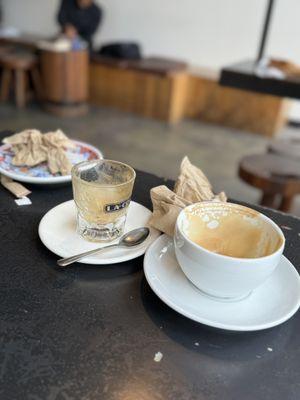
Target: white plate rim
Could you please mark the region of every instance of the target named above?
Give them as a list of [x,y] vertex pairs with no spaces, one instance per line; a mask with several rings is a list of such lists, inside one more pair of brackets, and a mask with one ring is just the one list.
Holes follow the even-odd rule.
[[[292,317],[298,310],[300,306],[300,292],[293,308],[281,318],[273,322],[249,326],[219,323],[216,321],[212,321],[206,318],[200,318],[179,306],[162,293],[154,284],[155,281],[150,277],[147,265],[149,265],[149,258],[153,256],[151,253],[155,251],[155,247],[159,245],[161,241],[168,240],[172,240],[167,234],[163,234],[152,243],[147,250],[144,259],[144,274],[149,285],[155,294],[166,304],[171,308],[180,314],[194,321],[211,327],[229,331],[234,331],[247,332],[265,330],[274,327],[283,323]],[[294,275],[298,282],[300,288],[300,278],[298,272],[290,261],[283,255],[282,258],[286,262],[290,269],[290,273]],[[199,291],[199,296],[204,296],[200,293]],[[220,307],[222,306],[222,302],[220,302]],[[211,301],[216,302],[212,298]],[[210,299],[207,296],[206,299]]]
[[[131,260],[141,256],[146,252],[149,246],[160,236],[160,232],[156,229],[150,226],[149,227],[150,231],[150,235],[143,244],[134,248],[126,254],[122,256],[116,256],[115,258],[98,260],[97,259],[89,258],[78,261],[78,263],[89,265],[94,265],[98,266],[114,264],[123,262]],[[74,204],[74,200],[68,200],[61,203],[52,208],[45,213],[40,221],[38,228],[38,234],[41,241],[46,248],[54,254],[60,257],[67,257],[62,253],[54,251],[48,246],[47,241],[44,235],[43,230],[43,225],[45,224],[45,220],[50,212],[52,212],[56,209],[67,203]],[[141,207],[151,213],[151,212],[148,208],[141,204],[132,200],[130,202],[140,207]]]
[[[46,184],[44,185],[52,184],[56,184],[70,182],[71,180],[71,175],[60,176],[47,178],[32,177],[24,175],[20,175],[16,173],[7,171],[3,168],[2,168],[0,164],[0,173],[14,180],[21,182],[32,184]],[[89,148],[90,149],[99,156],[99,159],[103,159],[103,153],[98,149],[94,146],[88,143],[86,143],[82,141],[76,140],[71,140],[76,144],[82,145]]]

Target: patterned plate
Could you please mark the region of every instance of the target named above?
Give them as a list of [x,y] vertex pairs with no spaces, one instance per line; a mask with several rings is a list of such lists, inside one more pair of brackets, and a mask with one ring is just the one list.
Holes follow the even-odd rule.
[[[63,176],[59,174],[52,174],[48,168],[47,163],[42,163],[34,167],[17,167],[11,164],[14,154],[11,150],[11,144],[6,144],[1,146],[0,147],[0,173],[13,179],[22,182],[37,184],[51,184],[62,183],[71,181],[71,175],[67,175]],[[104,158],[103,157],[102,153],[96,148],[89,144],[78,141],[73,141],[76,145],[76,149],[67,149],[67,156],[73,165],[83,161],[98,159]]]

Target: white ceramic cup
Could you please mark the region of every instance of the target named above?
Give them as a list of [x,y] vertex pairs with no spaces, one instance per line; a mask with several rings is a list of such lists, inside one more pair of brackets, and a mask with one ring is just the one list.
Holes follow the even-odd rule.
[[[281,230],[271,219],[260,213],[247,207],[231,203],[211,202],[201,202],[189,206],[182,210],[177,219],[174,240],[176,257],[181,268],[189,280],[198,288],[205,293],[223,300],[233,301],[246,297],[269,277],[278,265],[284,249],[285,239]],[[222,247],[224,240],[228,246],[233,245],[237,253],[246,246],[248,252],[238,257],[219,254],[190,239],[200,225],[203,236]],[[258,237],[256,241],[251,239],[253,235]],[[213,240],[215,234],[218,240]],[[247,257],[247,253],[252,254]],[[230,238],[230,242],[226,239]]]

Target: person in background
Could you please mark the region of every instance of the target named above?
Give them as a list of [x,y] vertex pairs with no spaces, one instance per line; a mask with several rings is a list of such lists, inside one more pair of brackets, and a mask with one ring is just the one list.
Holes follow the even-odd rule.
[[100,7],[96,5],[93,0],[62,0],[58,15],[58,20],[63,32],[70,40],[74,40],[79,37],[88,43],[90,51],[92,49],[92,38],[96,31],[102,19],[102,11]]

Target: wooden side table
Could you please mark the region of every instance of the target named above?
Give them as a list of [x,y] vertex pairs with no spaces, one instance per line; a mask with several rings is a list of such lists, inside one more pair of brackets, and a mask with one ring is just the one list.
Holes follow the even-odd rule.
[[275,209],[279,200],[278,209],[282,211],[289,211],[291,207],[294,197],[300,193],[300,161],[298,160],[275,154],[269,154],[253,155],[247,156],[242,159],[239,165],[239,177],[250,185],[262,190],[261,204]]
[[47,111],[60,116],[73,116],[84,115],[88,110],[87,102],[88,98],[88,76],[89,56],[87,50],[60,52],[41,50],[41,66],[44,97],[44,106]]

